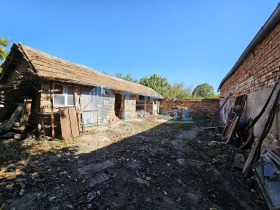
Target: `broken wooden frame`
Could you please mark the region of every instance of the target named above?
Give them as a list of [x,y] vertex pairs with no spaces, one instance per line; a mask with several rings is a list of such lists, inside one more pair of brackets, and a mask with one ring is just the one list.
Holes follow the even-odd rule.
[[221,138],[225,140],[227,144],[231,142],[233,135],[236,130],[244,108],[247,99],[247,95],[241,95],[236,98],[235,103],[230,112],[228,116],[227,122],[223,132],[221,136]]

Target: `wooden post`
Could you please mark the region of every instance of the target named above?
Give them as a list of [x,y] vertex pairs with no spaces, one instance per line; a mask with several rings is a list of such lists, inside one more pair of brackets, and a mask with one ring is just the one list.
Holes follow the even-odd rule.
[[146,113],[146,101],[145,99],[144,107],[145,115]]
[[52,134],[52,138],[56,137],[55,136],[54,123],[54,113],[53,102],[54,92],[53,87],[53,83],[51,80],[51,92],[50,90],[51,98],[50,96],[51,100],[51,124]]

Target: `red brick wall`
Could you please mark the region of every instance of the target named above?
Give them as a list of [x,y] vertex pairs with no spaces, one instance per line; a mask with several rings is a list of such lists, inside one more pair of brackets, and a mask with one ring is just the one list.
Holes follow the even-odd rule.
[[271,32],[254,50],[244,61],[230,78],[226,80],[221,89],[221,96],[226,97],[231,92],[234,97],[242,94],[252,92],[262,87],[270,87],[274,85],[277,79],[277,73],[273,72],[280,66],[280,23]]
[[175,108],[172,107],[177,107],[180,109],[181,109],[185,107],[190,109],[195,113],[212,114],[216,113],[219,109],[219,103],[220,99],[204,99],[194,100],[190,99],[184,100],[174,100],[164,99],[160,101],[160,114],[162,110],[166,110],[167,111]]

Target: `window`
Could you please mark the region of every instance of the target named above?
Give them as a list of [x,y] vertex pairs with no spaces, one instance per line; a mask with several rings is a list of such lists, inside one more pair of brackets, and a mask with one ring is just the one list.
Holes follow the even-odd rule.
[[73,86],[70,86],[58,84],[54,84],[54,91],[53,100],[54,106],[58,106],[62,107],[67,106],[74,106],[74,90]]

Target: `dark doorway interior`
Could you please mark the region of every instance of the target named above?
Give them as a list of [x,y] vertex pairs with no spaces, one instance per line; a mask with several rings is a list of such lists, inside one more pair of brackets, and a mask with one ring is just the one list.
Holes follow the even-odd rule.
[[125,98],[120,94],[115,94],[115,112],[116,116],[120,119],[122,119],[122,112],[124,107],[123,106],[123,100],[124,102],[123,98]]

